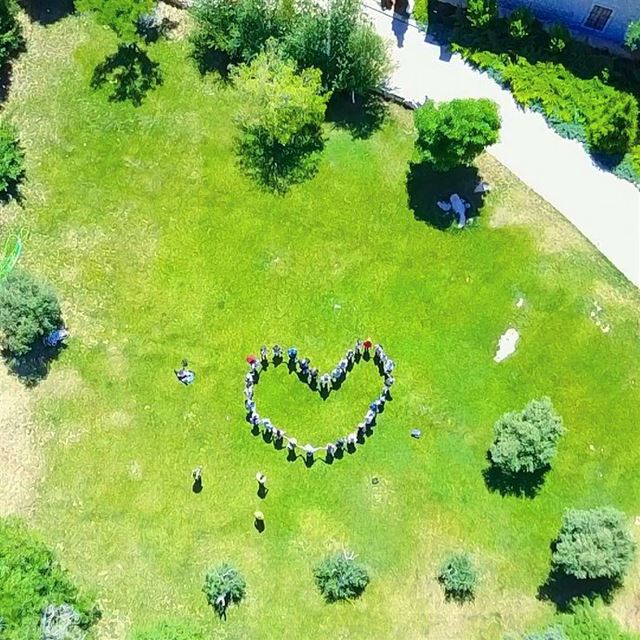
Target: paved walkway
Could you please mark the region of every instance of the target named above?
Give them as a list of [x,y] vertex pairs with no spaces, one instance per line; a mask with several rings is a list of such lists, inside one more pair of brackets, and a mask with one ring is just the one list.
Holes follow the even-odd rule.
[[451,56],[434,41],[425,41],[425,35],[413,23],[381,11],[377,3],[364,1],[365,10],[380,34],[390,41],[391,54],[396,66],[391,79],[391,90],[409,100],[422,101],[426,96],[437,101],[450,100],[454,98],[487,97],[499,104],[502,118],[501,141],[489,149],[490,153],[561,213],[576,227],[636,286],[640,286],[640,192],[631,184],[597,168],[579,143],[562,138],[549,128],[541,115],[520,109],[509,92],[503,89],[486,75],[471,68],[457,55]]

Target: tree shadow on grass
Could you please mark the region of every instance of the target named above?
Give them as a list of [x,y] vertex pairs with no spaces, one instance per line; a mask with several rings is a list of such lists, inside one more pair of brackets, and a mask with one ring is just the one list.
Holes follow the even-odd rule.
[[335,94],[330,100],[327,106],[326,118],[329,122],[333,122],[337,127],[347,130],[354,139],[366,139],[382,127],[388,115],[388,105],[381,96],[373,94],[365,97],[356,97],[355,102],[352,101],[350,96],[343,94]]
[[159,63],[151,60],[145,51],[136,44],[121,44],[116,52],[108,57],[95,68],[91,83],[92,88],[100,88],[107,84],[112,86],[110,101],[130,101],[136,106],[140,106],[144,98],[149,91],[162,84],[162,74],[159,67]]
[[[574,606],[581,601],[586,600],[593,602],[598,599],[602,599],[605,604],[610,604],[616,591],[621,587],[620,581],[608,578],[592,579],[580,579],[568,575],[556,569],[552,569],[544,584],[538,588],[538,600],[553,602],[559,612],[571,612]],[[552,547],[556,544],[554,540]]]
[[16,357],[4,351],[2,356],[11,374],[16,376],[22,384],[28,387],[35,387],[48,376],[52,362],[56,361],[63,349],[66,349],[66,345],[62,344],[56,347],[48,347],[42,343],[38,343],[27,353],[21,356]]
[[245,133],[237,141],[237,154],[241,168],[264,189],[283,196],[290,187],[310,179],[317,173],[320,157],[324,144],[320,129],[316,127],[309,127],[296,136],[289,144],[284,145],[267,137],[266,135]]
[[482,472],[485,484],[489,491],[498,493],[502,496],[507,496],[522,497],[532,499],[537,495],[542,487],[546,473],[551,469],[548,465],[546,467],[533,473],[508,473],[491,463]]
[[74,4],[73,0],[20,0],[20,4],[29,16],[31,20],[45,26],[54,23],[70,14],[74,12]]
[[425,163],[411,163],[409,169],[406,182],[408,197],[408,205],[417,220],[422,221],[439,230],[448,230],[458,218],[453,211],[445,212],[436,205],[438,201],[448,201],[451,195],[456,193],[472,205],[467,213],[467,217],[477,217],[481,212],[484,200],[484,193],[474,193],[475,188],[481,178],[476,167],[459,167],[449,172],[437,172]]

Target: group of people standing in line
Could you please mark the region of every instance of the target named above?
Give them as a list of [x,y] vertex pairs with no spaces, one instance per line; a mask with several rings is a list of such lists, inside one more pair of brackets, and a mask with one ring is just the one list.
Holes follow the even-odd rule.
[[[353,348],[347,350],[345,355],[331,372],[320,375],[317,367],[312,366],[309,358],[298,358],[298,351],[294,346],[286,349],[289,371],[297,373],[298,377],[326,398],[331,391],[338,389],[354,366],[362,360],[369,361],[373,349],[373,359],[383,379],[383,387],[378,397],[371,403],[363,421],[359,423],[354,431],[323,446],[315,446],[308,444],[301,447],[307,464],[313,464],[316,453],[320,451],[326,452],[326,460],[330,461],[341,456],[345,449],[351,452],[355,451],[356,443],[363,443],[365,438],[375,426],[377,415],[383,411],[386,402],[391,399],[391,388],[394,383],[393,373],[395,365],[392,359],[388,357],[381,345],[373,344],[371,340],[357,340]],[[245,377],[245,406],[247,413],[247,420],[258,432],[262,431],[266,439],[274,442],[277,447],[287,447],[290,456],[296,457],[298,444],[297,439],[286,434],[284,430],[273,425],[269,418],[261,418],[257,412],[254,397],[254,388],[259,380],[260,373],[268,367],[270,361],[268,347],[264,344],[260,350],[260,356],[248,355],[247,360],[250,370]],[[271,351],[271,361],[275,367],[284,361],[285,351],[278,345],[274,345]]]

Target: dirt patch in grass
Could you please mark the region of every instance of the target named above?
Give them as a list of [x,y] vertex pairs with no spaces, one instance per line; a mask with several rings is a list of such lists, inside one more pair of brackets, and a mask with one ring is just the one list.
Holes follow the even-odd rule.
[[572,225],[549,204],[527,187],[494,158],[484,153],[479,159],[478,164],[483,177],[493,188],[488,200],[491,211],[489,225],[494,228],[510,226],[523,226],[530,227],[541,250],[548,253],[559,253],[569,250],[582,252],[589,249],[589,243]]
[[43,469],[43,460],[33,427],[31,406],[32,402],[28,391],[15,379],[2,371],[0,378],[0,516],[17,515],[29,515],[34,504],[39,480]]
[[192,27],[193,22],[190,14],[188,10],[182,9],[161,1],[158,4],[160,14],[170,27],[167,33],[168,38],[174,40],[181,40],[187,37]]

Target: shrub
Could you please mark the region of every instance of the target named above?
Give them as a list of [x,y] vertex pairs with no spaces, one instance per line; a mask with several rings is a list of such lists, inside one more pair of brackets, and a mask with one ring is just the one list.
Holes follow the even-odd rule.
[[0,66],[5,65],[11,57],[17,53],[23,45],[23,39],[21,26],[17,20],[17,5],[15,0],[0,0]]
[[568,640],[568,639],[562,627],[556,626],[547,629],[540,632],[525,635],[523,640]]
[[552,563],[554,570],[581,580],[605,578],[617,582],[623,578],[630,565],[634,555],[635,547],[627,528],[624,514],[611,507],[587,510],[567,510],[563,516],[561,529],[552,556]]
[[277,191],[285,191],[289,185],[307,178],[314,172],[318,153],[323,147],[321,125],[324,119],[327,97],[322,91],[320,72],[313,68],[303,69],[298,75],[294,62],[281,58],[272,42],[265,52],[258,55],[250,64],[236,67],[231,75],[238,95],[238,110],[236,118],[240,131],[237,143],[240,162],[247,172],[265,186]]
[[138,36],[138,24],[141,17],[152,12],[155,0],[75,0],[75,4],[78,11],[94,13],[99,23],[109,27],[117,34],[118,38],[126,42],[134,42]]
[[2,636],[3,640],[23,640],[27,638],[41,638],[48,640],[63,638],[71,640],[74,636],[60,636],[61,630],[78,634],[89,629],[99,618],[99,612],[86,597],[81,596],[66,572],[62,569],[49,549],[17,521],[10,519],[0,519],[0,607],[5,627]]
[[462,165],[470,165],[473,161],[487,146],[497,142],[499,136],[500,120],[496,104],[487,99],[459,99],[436,106],[432,101],[428,101],[413,113],[418,136],[416,146],[423,160],[437,171],[447,171]]
[[416,0],[413,7],[413,17],[418,25],[423,29],[426,29],[428,24],[428,0]]
[[178,620],[166,620],[147,628],[135,629],[129,634],[128,640],[204,640],[204,636],[199,630],[195,629],[192,623]]
[[234,567],[225,563],[211,570],[206,575],[203,590],[208,602],[220,617],[224,617],[229,606],[233,604],[239,604],[244,598],[246,594],[246,581],[240,572]]
[[466,14],[468,20],[473,27],[480,28],[486,27],[498,17],[498,9],[496,0],[468,0]]
[[494,425],[494,442],[489,451],[491,462],[507,474],[525,473],[530,474],[546,469],[556,454],[558,440],[565,432],[561,419],[554,411],[551,401],[547,398],[532,401],[520,412],[505,413]]
[[632,51],[640,50],[640,19],[630,22],[626,30],[624,41],[626,46]]
[[355,556],[349,552],[344,552],[325,558],[314,570],[315,582],[326,601],[332,602],[357,598],[363,593],[370,580],[367,569],[355,560]]
[[509,18],[509,33],[512,38],[523,40],[530,36],[537,21],[533,13],[528,7],[519,7],[512,12]]
[[14,126],[5,122],[0,122],[0,199],[5,199],[13,193],[23,178],[25,173],[24,168],[24,153],[17,136],[17,132]]
[[471,557],[466,553],[456,553],[449,556],[440,568],[438,575],[438,580],[443,587],[446,597],[456,600],[460,602],[468,601],[473,599],[478,580],[478,576]]
[[603,615],[592,605],[585,601],[581,603],[572,610],[572,615],[566,617],[564,625],[566,640],[637,640],[638,635],[625,632],[621,630],[619,624],[612,618],[607,615]]
[[548,34],[549,36],[549,51],[554,54],[558,54],[562,53],[571,41],[571,35],[567,28],[561,24],[554,24],[550,26]]
[[50,333],[61,326],[61,310],[55,294],[50,286],[37,280],[27,272],[23,270],[16,269],[7,276],[0,284],[0,334],[2,334],[2,346],[12,357],[19,357],[29,352],[37,340]]

